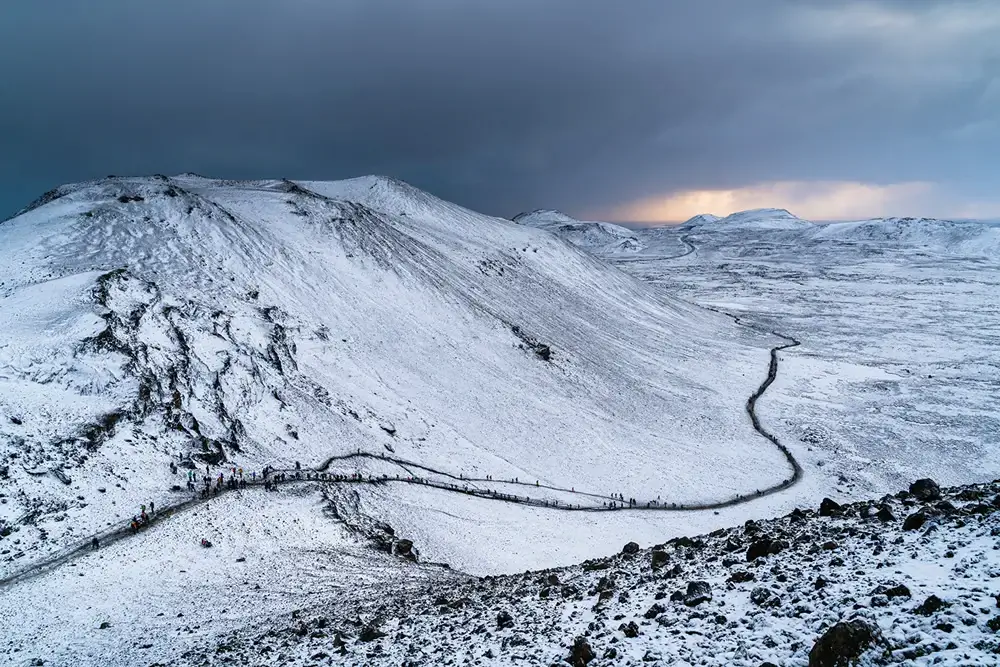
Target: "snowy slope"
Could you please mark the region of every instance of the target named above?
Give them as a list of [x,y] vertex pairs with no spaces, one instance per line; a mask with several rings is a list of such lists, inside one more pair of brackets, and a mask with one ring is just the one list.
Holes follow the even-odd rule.
[[601,254],[624,254],[637,252],[643,249],[644,245],[639,234],[628,228],[611,223],[592,221],[580,221],[558,211],[552,210],[537,210],[517,215],[513,218],[514,222],[548,231],[581,248]]
[[[676,300],[544,232],[462,209],[397,181],[374,177],[334,183],[216,181],[189,175],[172,178],[118,178],[61,188],[36,207],[0,225],[0,315],[5,333],[0,354],[0,447],[6,464],[0,520],[21,526],[17,545],[0,558],[8,572],[95,530],[126,523],[143,502],[165,503],[186,493],[169,490],[183,478],[167,466],[191,458],[214,474],[233,465],[256,471],[265,466],[317,465],[328,457],[356,451],[387,452],[454,474],[537,480],[554,486],[683,502],[725,499],[776,484],[790,474],[782,454],[752,430],[743,408],[747,397],[762,380],[773,338],[736,326],[730,320]],[[433,553],[487,570],[525,565],[502,554],[485,563],[481,544],[469,544],[432,520],[440,493],[401,503],[390,493],[371,513],[404,514]],[[565,563],[601,551],[605,543],[562,541],[562,527],[539,523],[541,535]],[[485,502],[467,520],[473,526],[497,510]],[[554,552],[541,549],[529,561],[542,562]],[[649,520],[646,530],[661,532],[664,524]]]
[[[573,664],[573,647],[587,646],[590,665],[690,665],[756,667],[767,665],[941,665],[963,667],[997,665],[1000,619],[994,581],[1000,567],[996,554],[996,535],[1000,530],[998,482],[944,489],[935,497],[919,497],[907,492],[845,506],[828,500],[775,519],[667,541],[645,551],[628,544],[618,554],[573,566],[478,580],[438,581],[418,595],[375,600],[363,608],[379,634],[363,634],[361,625],[329,603],[309,609],[309,617],[325,617],[323,637],[313,638],[292,622],[278,628],[249,628],[229,642],[245,664],[272,664],[261,646],[285,651],[289,665],[309,665],[324,653],[337,664],[374,665],[472,663],[497,666]],[[843,640],[841,622],[865,629],[863,641]]]
[[956,221],[922,218],[880,218],[870,220],[836,223],[819,226],[813,235],[812,239],[878,245],[919,247],[931,251],[970,255],[1000,255],[1000,227],[994,224],[969,221]]

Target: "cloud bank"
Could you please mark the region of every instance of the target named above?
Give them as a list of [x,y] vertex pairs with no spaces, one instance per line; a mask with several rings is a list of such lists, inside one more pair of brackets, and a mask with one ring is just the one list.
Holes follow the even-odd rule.
[[111,0],[67,3],[2,2],[0,18],[0,215],[13,211],[57,183],[117,174],[198,172],[223,177],[342,178],[371,172],[393,175],[473,208],[507,217],[525,208],[556,207],[575,214],[700,192],[733,192],[734,201],[755,200],[750,192],[783,194],[792,183],[813,183],[817,217],[840,216],[849,194],[871,203],[870,215],[922,183],[941,196],[934,206],[994,205],[1000,149],[1000,5],[993,0],[826,0],[820,4],[781,0],[707,0],[696,2],[566,0],[485,2],[377,0],[179,0],[157,3]]

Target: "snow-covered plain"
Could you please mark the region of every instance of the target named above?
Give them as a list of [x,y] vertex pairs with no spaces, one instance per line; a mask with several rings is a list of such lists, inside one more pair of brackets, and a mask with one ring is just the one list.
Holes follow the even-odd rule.
[[[760,418],[806,467],[802,482],[777,495],[718,510],[682,512],[569,512],[467,496],[424,486],[303,484],[277,494],[249,488],[156,523],[150,530],[33,578],[0,586],[0,602],[17,601],[0,623],[11,664],[131,664],[160,661],[227,662],[234,632],[295,622],[294,609],[363,609],[415,587],[450,585],[476,576],[568,565],[616,551],[630,539],[646,545],[779,514],[828,494],[854,498],[887,492],[926,472],[949,483],[997,477],[996,411],[989,408],[996,385],[996,260],[988,227],[966,227],[924,248],[925,232],[900,238],[816,226],[781,211],[756,211],[720,219],[704,215],[679,228],[635,231],[539,211],[512,222],[477,214],[390,179],[371,177],[338,182],[222,181],[186,176],[110,180],[63,187],[0,227],[0,517],[14,532],[0,540],[0,580],[71,546],[95,532],[124,525],[143,503],[169,504],[191,496],[169,465],[193,456],[200,473],[310,466],[350,452],[385,453],[463,478],[489,476],[498,491],[573,503],[573,496],[544,486],[669,504],[725,500],[779,484],[791,474],[784,455],[751,428],[744,403],[767,375],[770,349],[792,334],[804,345],[780,352],[780,373],[757,406]],[[425,474],[377,459],[338,461],[330,473]],[[416,564],[371,548],[376,538],[412,541],[424,564]],[[949,348],[955,316],[977,323]],[[537,492],[503,481],[540,482]],[[126,623],[154,612],[146,627]]]
[[[780,375],[759,404],[761,415],[811,472],[836,483],[835,491],[845,497],[864,498],[902,486],[915,477],[930,475],[952,484],[1000,477],[1000,372],[1000,227],[984,223],[918,219],[883,219],[859,222],[791,225],[783,214],[778,225],[726,227],[725,221],[655,230],[659,241],[637,255],[608,257],[620,267],[691,301],[739,316],[744,321],[795,336],[802,345],[786,352]],[[672,251],[677,258],[661,259]]]

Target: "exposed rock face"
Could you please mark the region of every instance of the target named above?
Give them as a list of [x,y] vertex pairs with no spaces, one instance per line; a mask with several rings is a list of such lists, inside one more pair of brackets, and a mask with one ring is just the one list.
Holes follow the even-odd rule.
[[855,619],[850,621],[838,623],[825,632],[816,642],[809,654],[809,667],[853,667],[860,664],[862,657],[867,658],[867,664],[884,664],[884,657],[887,652],[887,644],[878,627],[860,619]]

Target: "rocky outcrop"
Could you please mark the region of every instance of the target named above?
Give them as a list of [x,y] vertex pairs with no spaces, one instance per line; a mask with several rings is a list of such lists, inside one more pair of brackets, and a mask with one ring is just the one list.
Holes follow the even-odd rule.
[[856,619],[846,622],[837,623],[828,630],[817,640],[809,654],[809,667],[854,667],[861,664],[861,660],[865,657],[867,665],[885,664],[888,646],[879,629],[867,621]]

